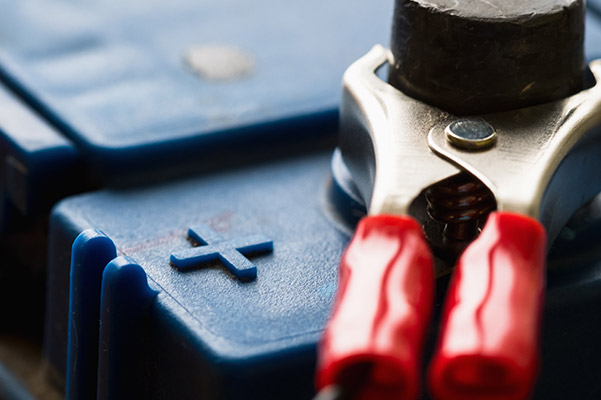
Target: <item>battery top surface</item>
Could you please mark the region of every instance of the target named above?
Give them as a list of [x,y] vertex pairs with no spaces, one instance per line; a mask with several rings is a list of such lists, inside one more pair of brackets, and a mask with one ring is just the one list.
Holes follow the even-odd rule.
[[[16,2],[0,0],[2,15],[0,27],[0,74],[3,80],[15,88],[80,147],[98,158],[104,158],[103,153],[120,151],[119,157],[125,158],[135,151],[138,158],[152,146],[160,146],[161,151],[152,154],[157,160],[168,153],[204,146],[202,140],[217,133],[260,136],[262,130],[240,132],[248,127],[307,117],[328,112],[333,125],[340,96],[340,80],[345,68],[376,43],[387,42],[392,2],[356,2],[311,0],[300,2],[219,0],[215,1],[95,1],[85,2],[28,0]],[[293,136],[293,130],[280,129],[278,135]]]

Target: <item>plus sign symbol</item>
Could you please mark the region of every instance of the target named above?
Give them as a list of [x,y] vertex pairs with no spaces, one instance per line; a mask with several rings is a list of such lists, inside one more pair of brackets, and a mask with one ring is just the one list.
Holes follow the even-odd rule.
[[255,279],[257,274],[257,268],[246,256],[264,253],[269,253],[273,251],[273,241],[259,234],[232,239],[225,239],[205,224],[188,229],[188,236],[197,246],[170,255],[170,261],[173,266],[182,271],[200,267],[218,259],[237,279],[244,281],[251,281]]

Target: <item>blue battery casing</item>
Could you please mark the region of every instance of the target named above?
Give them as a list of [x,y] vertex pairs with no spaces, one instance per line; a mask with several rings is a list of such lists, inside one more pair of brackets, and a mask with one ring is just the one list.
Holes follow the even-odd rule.
[[[23,227],[23,218],[43,218],[58,199],[96,187],[107,189],[62,200],[51,212],[48,240],[45,357],[70,398],[222,398],[226,399],[311,398],[316,347],[335,295],[338,261],[362,211],[356,199],[331,162],[343,70],[376,43],[387,43],[392,2],[301,2],[179,1],[168,3],[94,1],[86,3],[30,1],[3,2],[0,35],[0,147],[4,162],[0,167],[3,229],[11,233]],[[535,397],[541,399],[596,398],[601,350],[595,340],[601,329],[601,319],[595,316],[599,299],[598,213],[590,208],[566,229],[551,252],[550,264],[579,267],[551,269],[543,341],[543,366]],[[201,78],[185,63],[188,50],[208,45],[239,50],[253,60],[254,68],[246,75],[226,80]],[[589,59],[601,57],[601,21],[598,2],[592,1],[587,19],[586,50]],[[172,259],[198,248],[190,268],[177,268]],[[438,307],[447,281],[440,279]],[[236,275],[255,266],[256,276]]]
[[[347,66],[376,43],[388,43],[392,2],[309,1],[286,3],[274,0],[262,0],[251,3],[235,0],[202,2],[181,0],[164,3],[95,1],[78,4],[74,2],[29,0],[17,3],[3,0],[0,34],[0,77],[37,115],[0,115],[0,121],[43,117],[48,126],[38,136],[43,137],[37,148],[31,148],[24,140],[23,127],[7,126],[0,134],[0,145],[22,164],[20,171],[10,164],[4,166],[10,176],[21,173],[16,184],[7,181],[2,189],[8,202],[6,219],[14,218],[10,211],[19,211],[19,215],[42,215],[57,198],[92,187],[126,181],[130,184],[150,180],[160,180],[185,172],[221,168],[247,157],[260,147],[277,153],[287,146],[303,147],[332,133],[336,124],[342,74]],[[222,76],[209,72],[224,70],[223,65],[238,64],[245,60],[248,66],[244,73]],[[194,65],[189,56],[194,50],[201,53],[200,67]],[[40,188],[49,183],[54,192],[46,193]],[[0,105],[11,102],[1,96]],[[46,207],[30,207],[32,201]],[[35,173],[43,169],[47,176]]]

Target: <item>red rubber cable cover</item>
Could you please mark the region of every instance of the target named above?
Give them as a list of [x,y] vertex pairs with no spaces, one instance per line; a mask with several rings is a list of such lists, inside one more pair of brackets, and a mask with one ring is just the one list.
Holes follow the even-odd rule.
[[546,233],[542,225],[531,217],[503,212],[491,213],[481,234],[466,250],[460,259],[448,290],[442,321],[438,347],[430,368],[430,388],[436,400],[520,400],[528,397],[533,387],[538,371],[538,342],[545,276]]
[[419,393],[420,381],[419,376],[422,346],[426,328],[431,315],[434,273],[431,254],[419,224],[410,217],[398,216],[368,216],[361,221],[354,237],[343,257],[340,266],[340,282],[332,316],[321,340],[316,381],[319,389],[332,384],[336,384],[351,392],[354,399],[368,400],[401,399],[415,399]]

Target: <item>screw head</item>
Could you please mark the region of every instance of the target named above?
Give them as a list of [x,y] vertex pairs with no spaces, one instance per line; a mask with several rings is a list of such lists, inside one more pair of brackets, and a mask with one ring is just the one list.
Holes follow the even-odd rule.
[[482,119],[467,118],[454,121],[447,126],[445,132],[447,140],[454,146],[462,149],[471,150],[479,150],[491,147],[496,142],[496,131],[491,125]]

